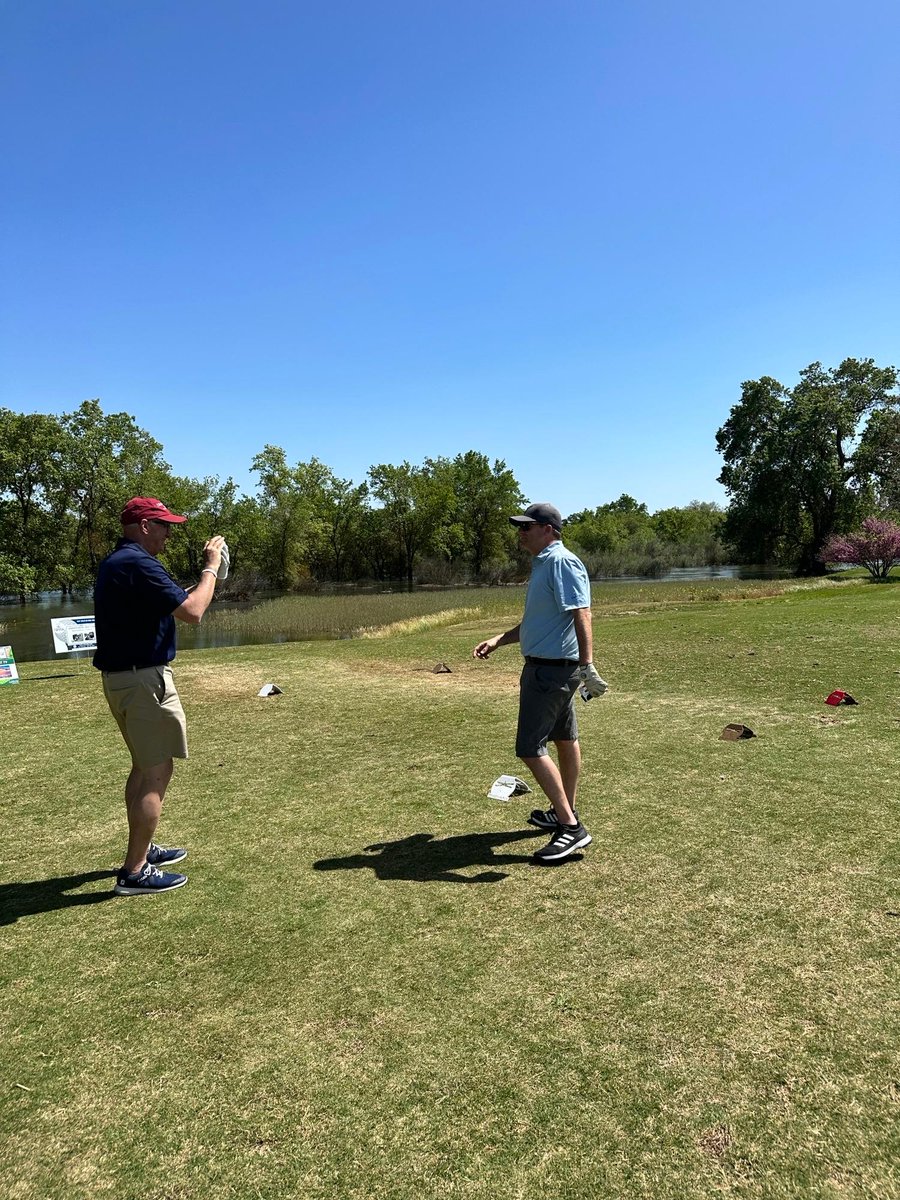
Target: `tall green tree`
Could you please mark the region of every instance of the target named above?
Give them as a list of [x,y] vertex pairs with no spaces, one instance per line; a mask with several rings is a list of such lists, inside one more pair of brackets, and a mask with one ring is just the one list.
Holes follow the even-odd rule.
[[18,595],[23,602],[29,592],[54,586],[61,530],[53,515],[63,486],[62,428],[58,418],[43,414],[21,414],[0,408],[0,551],[7,562],[0,590]]
[[275,588],[290,588],[299,582],[306,570],[304,553],[306,532],[309,516],[307,500],[299,490],[295,473],[289,466],[283,448],[267,444],[253,459],[250,469],[259,475],[258,498],[265,519],[266,537],[261,552],[261,568]]
[[879,368],[872,359],[845,359],[837,368],[825,369],[816,361],[800,373],[800,382],[791,390],[769,376],[743,383],[741,399],[715,437],[725,464],[719,477],[730,497],[725,533],[744,561],[792,563],[807,574],[825,571],[822,549],[830,535],[853,528],[877,503],[878,477],[873,450],[900,404],[897,392],[898,372],[894,367]]
[[68,516],[70,535],[59,561],[60,582],[69,586],[82,586],[93,582],[99,563],[120,534],[119,514],[130,496],[151,494],[160,481],[171,478],[168,465],[162,458],[162,446],[127,413],[104,414],[98,400],[84,401],[77,411],[62,416],[62,487],[55,500],[54,517],[61,525]]
[[371,467],[368,474],[372,494],[384,509],[384,519],[394,538],[407,582],[413,584],[416,559],[439,546],[438,534],[447,515],[453,508],[453,495],[447,472],[433,460],[418,468],[405,461],[399,465],[381,464]]
[[480,577],[491,560],[510,557],[515,553],[516,536],[508,520],[509,516],[521,510],[526,502],[516,478],[503,460],[494,460],[493,465],[485,454],[470,450],[455,457],[449,465],[449,473],[454,499],[454,515],[466,557],[476,578]]

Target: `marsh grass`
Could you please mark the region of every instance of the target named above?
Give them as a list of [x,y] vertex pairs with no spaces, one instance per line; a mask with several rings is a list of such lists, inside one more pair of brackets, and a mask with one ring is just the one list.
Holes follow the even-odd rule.
[[[375,594],[365,593],[290,596],[262,602],[250,608],[213,608],[205,618],[201,637],[213,642],[217,637],[237,642],[292,641],[419,632],[454,619],[457,613],[483,616],[487,622],[520,613],[525,587],[509,586]],[[594,585],[594,607],[597,612],[614,611],[624,606],[642,610],[653,607],[771,597],[791,591],[842,587],[842,582],[829,580],[797,581],[746,581],[729,579],[678,583],[627,583],[611,581]]]
[[[114,1197],[124,1200],[290,1200],[463,1198],[893,1200],[900,1196],[897,942],[900,905],[896,794],[900,632],[891,591],[861,584],[726,602],[678,598],[597,606],[596,659],[613,691],[579,710],[586,761],[580,807],[595,841],[583,858],[549,870],[529,863],[540,838],[523,821],[535,798],[500,805],[485,798],[496,774],[521,771],[512,753],[519,657],[512,647],[476,663],[470,647],[518,614],[522,591],[471,619],[401,636],[180,653],[175,671],[188,714],[193,757],[177,767],[160,836],[190,846],[187,889],[151,900],[110,898],[111,872],[122,856],[124,753],[92,672],[53,677],[55,664],[24,663],[22,685],[0,692],[4,760],[0,1020],[0,1177],[11,1200]],[[722,726],[737,719],[760,735],[740,744],[719,741]],[[822,700],[835,686],[852,690],[859,707],[828,709]],[[255,691],[273,678],[285,694],[260,700]],[[449,662],[452,674],[431,674],[435,660]]]

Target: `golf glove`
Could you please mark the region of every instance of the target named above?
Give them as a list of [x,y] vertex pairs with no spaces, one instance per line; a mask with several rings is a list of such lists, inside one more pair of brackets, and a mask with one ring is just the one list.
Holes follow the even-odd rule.
[[221,549],[221,558],[217,573],[217,580],[223,580],[227,578],[230,564],[230,556],[227,544],[223,542]]
[[608,685],[599,675],[592,663],[580,666],[578,670],[578,677],[581,682],[581,686],[593,697],[601,696],[608,691]]

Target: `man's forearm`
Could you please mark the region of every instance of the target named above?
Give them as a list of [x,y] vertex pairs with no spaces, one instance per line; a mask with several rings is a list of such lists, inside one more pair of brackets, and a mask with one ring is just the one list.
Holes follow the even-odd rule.
[[499,638],[497,642],[498,647],[503,645],[514,644],[520,642],[520,633],[521,623],[514,628],[503,633]]
[[192,590],[185,601],[175,610],[174,615],[179,621],[198,624],[212,601],[215,589],[216,579],[216,572],[211,568],[205,567],[196,586]]
[[583,665],[593,662],[592,633],[592,614],[590,608],[573,609],[573,622],[579,650],[579,662]]

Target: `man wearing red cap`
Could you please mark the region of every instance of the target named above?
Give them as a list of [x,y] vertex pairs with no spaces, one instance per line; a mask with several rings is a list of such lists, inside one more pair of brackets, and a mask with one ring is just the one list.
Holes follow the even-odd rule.
[[158,498],[136,497],[127,503],[121,515],[123,534],[112,553],[101,562],[95,587],[95,616],[97,647],[92,664],[102,672],[104,694],[130,752],[133,764],[124,790],[130,838],[125,860],[113,890],[120,895],[151,894],[181,887],[188,881],[185,875],[159,869],[185,859],[187,850],[158,846],[152,841],[160,816],[165,791],[172,776],[174,758],[187,758],[186,723],[169,665],[176,653],[175,619],[197,625],[212,600],[223,554],[224,538],[216,535],[204,544],[204,564],[198,584],[188,592],[175,582],[158,560],[174,525],[185,523],[186,517],[172,513]]

